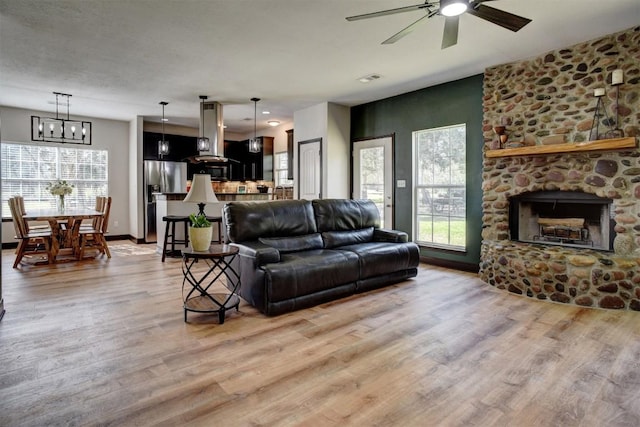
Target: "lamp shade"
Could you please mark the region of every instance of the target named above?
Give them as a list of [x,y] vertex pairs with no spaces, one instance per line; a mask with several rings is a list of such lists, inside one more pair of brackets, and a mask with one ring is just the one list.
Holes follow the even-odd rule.
[[183,201],[193,203],[217,203],[218,200],[211,186],[211,176],[208,174],[194,174],[191,187],[187,195]]

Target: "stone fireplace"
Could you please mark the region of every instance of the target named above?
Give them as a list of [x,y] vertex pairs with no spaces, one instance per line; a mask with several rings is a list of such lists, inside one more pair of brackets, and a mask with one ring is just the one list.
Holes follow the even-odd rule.
[[[537,299],[597,308],[640,310],[640,150],[636,147],[640,130],[640,26],[632,29],[545,54],[537,58],[490,68],[485,71],[483,104],[485,149],[483,164],[483,223],[480,274],[481,280],[499,289]],[[594,88],[605,87],[609,108],[614,108],[611,74],[614,69],[622,69],[626,77],[624,85],[620,87],[617,127],[624,137],[580,150],[574,150],[575,144],[588,141],[594,121]],[[515,150],[497,148],[493,127],[503,125]],[[601,129],[611,123],[600,123]],[[623,139],[624,145],[615,145]]]

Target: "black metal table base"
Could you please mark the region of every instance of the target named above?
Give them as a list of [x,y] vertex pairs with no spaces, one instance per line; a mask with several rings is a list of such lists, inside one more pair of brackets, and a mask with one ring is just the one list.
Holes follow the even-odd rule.
[[[240,275],[234,268],[232,264],[238,253],[238,248],[226,245],[211,245],[207,252],[197,252],[189,248],[182,251],[183,261],[182,265],[183,275],[183,284],[182,288],[184,305],[184,321],[187,322],[187,312],[210,313],[217,313],[220,325],[224,323],[226,312],[234,307],[238,312],[240,299],[235,293],[240,285]],[[229,282],[233,284],[233,289],[228,293],[208,293],[209,287],[224,277]],[[207,264],[208,268],[205,272],[195,272],[194,266],[201,260]],[[185,297],[185,284],[189,284],[191,288]],[[197,273],[201,273],[200,278],[196,277]]]

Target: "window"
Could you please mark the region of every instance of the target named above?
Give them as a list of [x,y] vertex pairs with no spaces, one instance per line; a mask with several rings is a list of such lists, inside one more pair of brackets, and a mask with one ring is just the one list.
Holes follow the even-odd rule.
[[465,191],[466,173],[466,126],[464,124],[413,132],[414,168],[414,220],[415,240],[419,245],[464,251],[466,247],[466,195]]
[[288,173],[288,156],[287,152],[282,152],[274,154],[274,174],[275,186],[293,186],[293,180],[287,179]]
[[1,143],[2,174],[2,217],[11,217],[7,199],[15,195],[23,195],[26,209],[56,208],[56,200],[46,189],[47,184],[57,179],[65,180],[74,185],[74,192],[65,198],[67,207],[86,207],[95,205],[95,196],[108,196],[108,152],[104,150],[84,149],[11,143]]

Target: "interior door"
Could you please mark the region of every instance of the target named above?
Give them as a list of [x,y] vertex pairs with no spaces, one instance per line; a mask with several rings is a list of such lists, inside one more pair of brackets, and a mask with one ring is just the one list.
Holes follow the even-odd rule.
[[393,208],[394,204],[393,193],[393,137],[384,137],[357,141],[353,145],[353,174],[354,178],[353,199],[370,199],[374,201],[380,213],[382,228],[393,228]]
[[321,183],[322,179],[321,148],[322,138],[312,140],[299,142],[298,149],[299,158],[298,169],[299,199],[313,200],[322,198],[322,188]]

